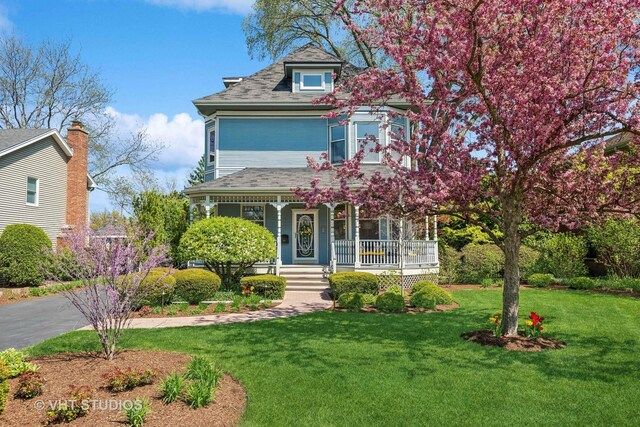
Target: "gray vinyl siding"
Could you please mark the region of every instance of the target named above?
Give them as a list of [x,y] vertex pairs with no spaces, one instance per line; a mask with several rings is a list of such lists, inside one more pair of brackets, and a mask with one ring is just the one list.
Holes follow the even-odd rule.
[[[0,158],[0,234],[8,224],[32,224],[43,229],[49,237],[54,245],[66,221],[67,157],[54,140],[50,137],[42,141],[37,142]],[[26,205],[27,177],[37,178],[39,182],[39,195],[38,206],[32,206]]]

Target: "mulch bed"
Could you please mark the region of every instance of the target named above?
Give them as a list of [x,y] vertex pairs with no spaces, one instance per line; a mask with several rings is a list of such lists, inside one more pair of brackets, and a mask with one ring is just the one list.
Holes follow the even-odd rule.
[[487,346],[496,346],[501,347],[507,350],[516,351],[520,351],[537,352],[546,350],[561,349],[566,347],[566,343],[561,341],[541,336],[533,338],[523,336],[509,337],[495,337],[493,331],[489,330],[478,330],[460,335],[466,340]]
[[227,315],[231,313],[240,313],[260,311],[280,305],[280,303],[272,303],[269,308],[261,306],[258,308],[253,310],[248,307],[241,307],[240,310],[231,310],[231,304],[226,304],[226,308],[224,312],[215,312],[214,310],[217,304],[214,303],[209,305],[204,311],[198,309],[198,305],[191,305],[185,310],[179,311],[172,315],[168,315],[167,312],[170,306],[165,306],[163,314],[159,313],[155,314],[155,313],[142,314],[138,311],[136,312],[132,312],[131,318],[161,318],[184,317],[201,316],[205,315],[209,316],[214,315]]
[[[440,312],[452,310],[458,308],[460,305],[454,302],[453,304],[445,305],[438,305],[433,309],[429,309],[410,307],[409,306],[405,307],[405,311],[397,313],[395,314],[410,314],[425,313]],[[387,313],[377,309],[373,306],[367,306],[357,311],[368,313]],[[336,306],[335,311],[344,312],[351,311],[343,308],[337,307]]]
[[[17,387],[18,379],[10,380],[11,392],[4,412],[0,417],[0,426],[33,426],[42,425],[47,409],[36,409],[37,402],[55,401],[68,398],[70,384],[93,387],[95,391],[92,398],[101,401],[103,407],[107,407],[110,401],[123,401],[141,398],[148,398],[150,402],[150,413],[145,417],[144,426],[165,426],[170,425],[193,426],[234,426],[238,424],[246,405],[247,398],[243,387],[228,374],[222,378],[219,387],[215,392],[215,400],[207,407],[193,410],[180,400],[167,405],[161,401],[158,389],[160,383],[165,376],[173,371],[184,372],[191,356],[179,353],[155,351],[124,351],[117,355],[112,361],[108,361],[91,353],[60,354],[34,359],[46,381],[44,393],[30,400],[14,399],[13,394]],[[152,369],[158,372],[153,384],[139,387],[129,391],[114,393],[102,387],[104,383],[102,375],[115,368]],[[67,425],[78,426],[119,426],[128,425],[122,409],[102,410],[97,408]]]

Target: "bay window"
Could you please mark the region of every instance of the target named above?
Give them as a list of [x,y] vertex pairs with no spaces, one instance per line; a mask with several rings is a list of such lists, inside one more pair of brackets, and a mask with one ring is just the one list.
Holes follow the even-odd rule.
[[338,163],[344,161],[346,158],[346,130],[344,125],[330,127],[330,149],[331,163]]
[[376,151],[370,151],[376,147],[380,140],[380,132],[379,123],[374,121],[368,122],[355,122],[356,150],[360,150],[362,148],[364,151],[363,163],[378,163],[380,160],[380,155]]

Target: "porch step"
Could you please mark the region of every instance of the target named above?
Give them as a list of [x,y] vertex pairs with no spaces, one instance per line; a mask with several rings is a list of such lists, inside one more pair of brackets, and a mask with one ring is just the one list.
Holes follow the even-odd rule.
[[293,291],[312,291],[316,292],[326,290],[328,287],[329,282],[324,276],[324,267],[321,265],[288,265],[281,267],[280,274],[287,279],[287,289]]
[[316,285],[311,285],[287,284],[287,291],[294,291],[299,292],[303,291],[314,292],[320,292],[324,291],[328,289],[328,286]]

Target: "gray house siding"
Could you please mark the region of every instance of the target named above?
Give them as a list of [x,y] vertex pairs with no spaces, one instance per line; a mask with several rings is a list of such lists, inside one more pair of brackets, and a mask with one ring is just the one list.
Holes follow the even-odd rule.
[[[6,155],[0,158],[0,234],[7,225],[25,223],[34,225],[43,229],[55,245],[57,238],[66,222],[66,212],[67,158],[53,138],[49,137],[41,142],[33,144]],[[31,206],[26,204],[27,177],[37,178],[39,182],[39,189],[38,206]]]

